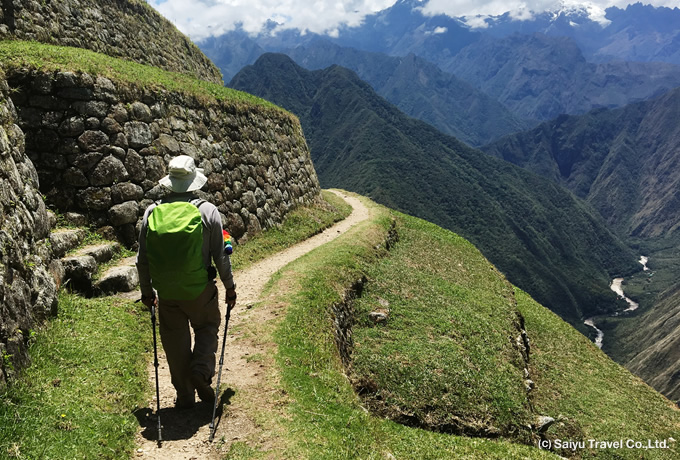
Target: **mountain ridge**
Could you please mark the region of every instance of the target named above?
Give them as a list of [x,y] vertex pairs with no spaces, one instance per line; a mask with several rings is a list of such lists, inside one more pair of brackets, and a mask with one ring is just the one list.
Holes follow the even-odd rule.
[[664,63],[613,62],[597,64],[588,62],[577,44],[569,37],[553,37],[537,33],[532,35],[513,35],[499,39],[485,37],[461,50],[456,56],[438,61],[442,69],[456,75],[504,104],[515,114],[523,118],[547,120],[562,114],[579,114],[598,107],[612,108],[656,97],[671,89],[680,85],[680,67]]
[[[297,47],[311,48],[317,40],[329,41],[340,47],[404,58],[412,54],[430,63],[443,72],[465,81],[485,95],[478,97],[477,105],[491,98],[502,104],[524,122],[550,119],[564,113],[579,114],[598,107],[619,107],[634,102],[656,97],[680,84],[680,62],[653,62],[653,54],[630,61],[593,58],[592,45],[578,39],[586,32],[571,33],[571,21],[567,16],[561,19],[570,29],[561,32],[550,27],[529,27],[527,21],[507,21],[508,26],[517,27],[496,35],[492,29],[471,29],[459,19],[443,15],[425,16],[418,7],[418,2],[398,2],[391,7],[366,17],[362,25],[355,27],[341,27],[335,37],[284,30],[272,35],[265,33],[252,37],[238,29],[199,44],[206,54],[219,65],[228,82],[241,67],[254,63],[256,56],[264,52],[283,52],[293,56]],[[663,17],[667,9],[662,9],[630,7],[625,10],[610,10],[617,18],[615,24],[621,24],[619,34],[644,37],[645,42],[654,42],[654,31],[635,29],[635,16]],[[439,95],[435,92],[427,98],[433,106],[420,109],[421,114],[429,111],[431,116],[421,116],[393,98],[388,98],[411,115],[419,117],[448,133],[469,140],[464,136],[438,124],[436,115]],[[349,53],[344,53],[336,62],[322,61],[311,67],[322,67],[335,63],[351,68],[368,80],[375,83],[359,66],[365,66],[365,56],[354,63],[349,62]],[[680,27],[668,25],[670,35],[677,33],[663,49],[673,50],[673,43],[680,42]],[[591,41],[604,40],[601,34],[593,32]],[[375,89],[384,96],[389,96],[376,84]],[[447,110],[454,111],[459,107],[454,104]],[[299,52],[295,59],[303,65]],[[616,47],[611,39],[609,46]]]
[[433,64],[413,54],[402,57],[397,57],[338,46],[327,40],[315,39],[306,46],[300,46],[284,52],[307,70],[318,70],[337,64],[356,72],[359,77],[371,85],[375,91],[410,116],[427,122],[446,134],[452,135],[472,146],[478,146],[506,134],[527,128],[534,124],[518,118],[500,103],[454,75],[445,73]]
[[475,18],[475,24],[484,25],[484,32],[500,38],[517,32],[531,34],[538,32],[555,36],[568,36],[577,42],[589,59],[598,62],[605,62],[615,60],[652,62],[653,61],[680,64],[680,55],[675,45],[680,37],[680,9],[661,6],[656,7],[638,2],[627,5],[625,9],[614,6],[592,13],[582,6],[560,8],[533,14],[530,19],[516,20],[509,12],[502,15]]

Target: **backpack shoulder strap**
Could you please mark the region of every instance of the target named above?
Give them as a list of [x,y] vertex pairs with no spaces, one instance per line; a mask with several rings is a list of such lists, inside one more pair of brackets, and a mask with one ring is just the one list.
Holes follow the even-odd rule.
[[196,198],[194,199],[193,199],[189,202],[198,208],[207,201],[200,198]]

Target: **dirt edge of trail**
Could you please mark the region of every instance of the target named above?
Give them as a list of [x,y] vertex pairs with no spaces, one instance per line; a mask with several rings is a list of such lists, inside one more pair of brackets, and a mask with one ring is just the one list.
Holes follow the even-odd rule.
[[[369,217],[369,211],[359,199],[343,192],[332,190],[354,208],[349,216],[321,233],[261,261],[246,269],[234,273],[239,298],[230,318],[221,379],[223,410],[218,416],[214,441],[209,443],[209,426],[212,415],[212,405],[199,402],[193,408],[180,411],[174,409],[175,390],[172,386],[164,352],[158,338],[160,409],[163,441],[159,447],[157,440],[157,430],[155,382],[155,370],[152,361],[148,367],[149,382],[155,390],[146,408],[138,410],[136,415],[140,423],[133,458],[171,460],[180,459],[220,459],[235,442],[257,443],[260,450],[276,449],[277,437],[259,424],[255,413],[264,407],[276,411],[281,405],[274,359],[276,347],[271,336],[276,320],[285,313],[283,305],[277,304],[271,299],[261,298],[264,287],[274,273],[297,258],[334,239]],[[224,329],[225,308],[223,287],[218,282],[222,322],[219,333],[218,363]],[[213,387],[217,379],[217,374],[213,380]]]

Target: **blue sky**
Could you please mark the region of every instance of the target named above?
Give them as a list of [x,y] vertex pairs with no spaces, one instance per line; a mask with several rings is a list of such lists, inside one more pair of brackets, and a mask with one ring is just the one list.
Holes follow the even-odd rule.
[[[393,5],[396,0],[194,0],[146,0],[150,4],[193,40],[198,41],[209,36],[220,35],[240,24],[247,32],[258,33],[266,21],[272,19],[285,27],[332,35],[341,25],[358,26],[365,16]],[[517,19],[530,18],[530,12],[540,12],[553,8],[559,3],[570,5],[577,4],[588,4],[591,15],[595,18],[602,17],[606,8],[612,6],[626,7],[630,0],[593,0],[586,2],[570,0],[422,0],[425,14],[444,13],[453,16],[500,15],[510,10]],[[680,7],[680,0],[654,0],[642,2],[657,6]]]

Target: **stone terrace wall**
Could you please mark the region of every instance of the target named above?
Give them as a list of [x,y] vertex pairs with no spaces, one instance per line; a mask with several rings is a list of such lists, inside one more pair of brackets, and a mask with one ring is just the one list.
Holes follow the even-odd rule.
[[26,138],[26,152],[38,170],[40,189],[48,203],[62,212],[71,211],[86,215],[90,223],[97,227],[112,227],[120,241],[132,247],[137,239],[137,229],[146,206],[164,195],[164,189],[156,182],[165,175],[168,159],[180,154],[192,155],[208,177],[205,198],[217,205],[227,228],[239,239],[281,222],[288,211],[300,204],[314,200],[320,192],[319,184],[299,122],[296,118],[279,109],[249,106],[240,108],[228,103],[198,101],[193,97],[167,92],[154,93],[115,83],[105,78],[67,72],[43,73],[35,71],[21,71],[8,75],[9,85],[17,90],[12,94]]
[[112,56],[125,58],[164,69],[193,75],[200,79],[223,85],[221,72],[193,43],[170,23],[142,0],[3,0],[0,12],[0,39],[15,37],[24,40],[31,40],[56,45],[84,48]]
[[0,77],[0,320],[0,389],[15,369],[24,366],[28,360],[27,351],[31,330],[56,309],[56,290],[54,281],[46,269],[51,257],[51,252],[46,241],[49,231],[47,212],[41,196],[37,188],[38,176],[33,165],[24,152],[24,134],[16,123],[16,111],[8,96],[9,88],[6,81]]

